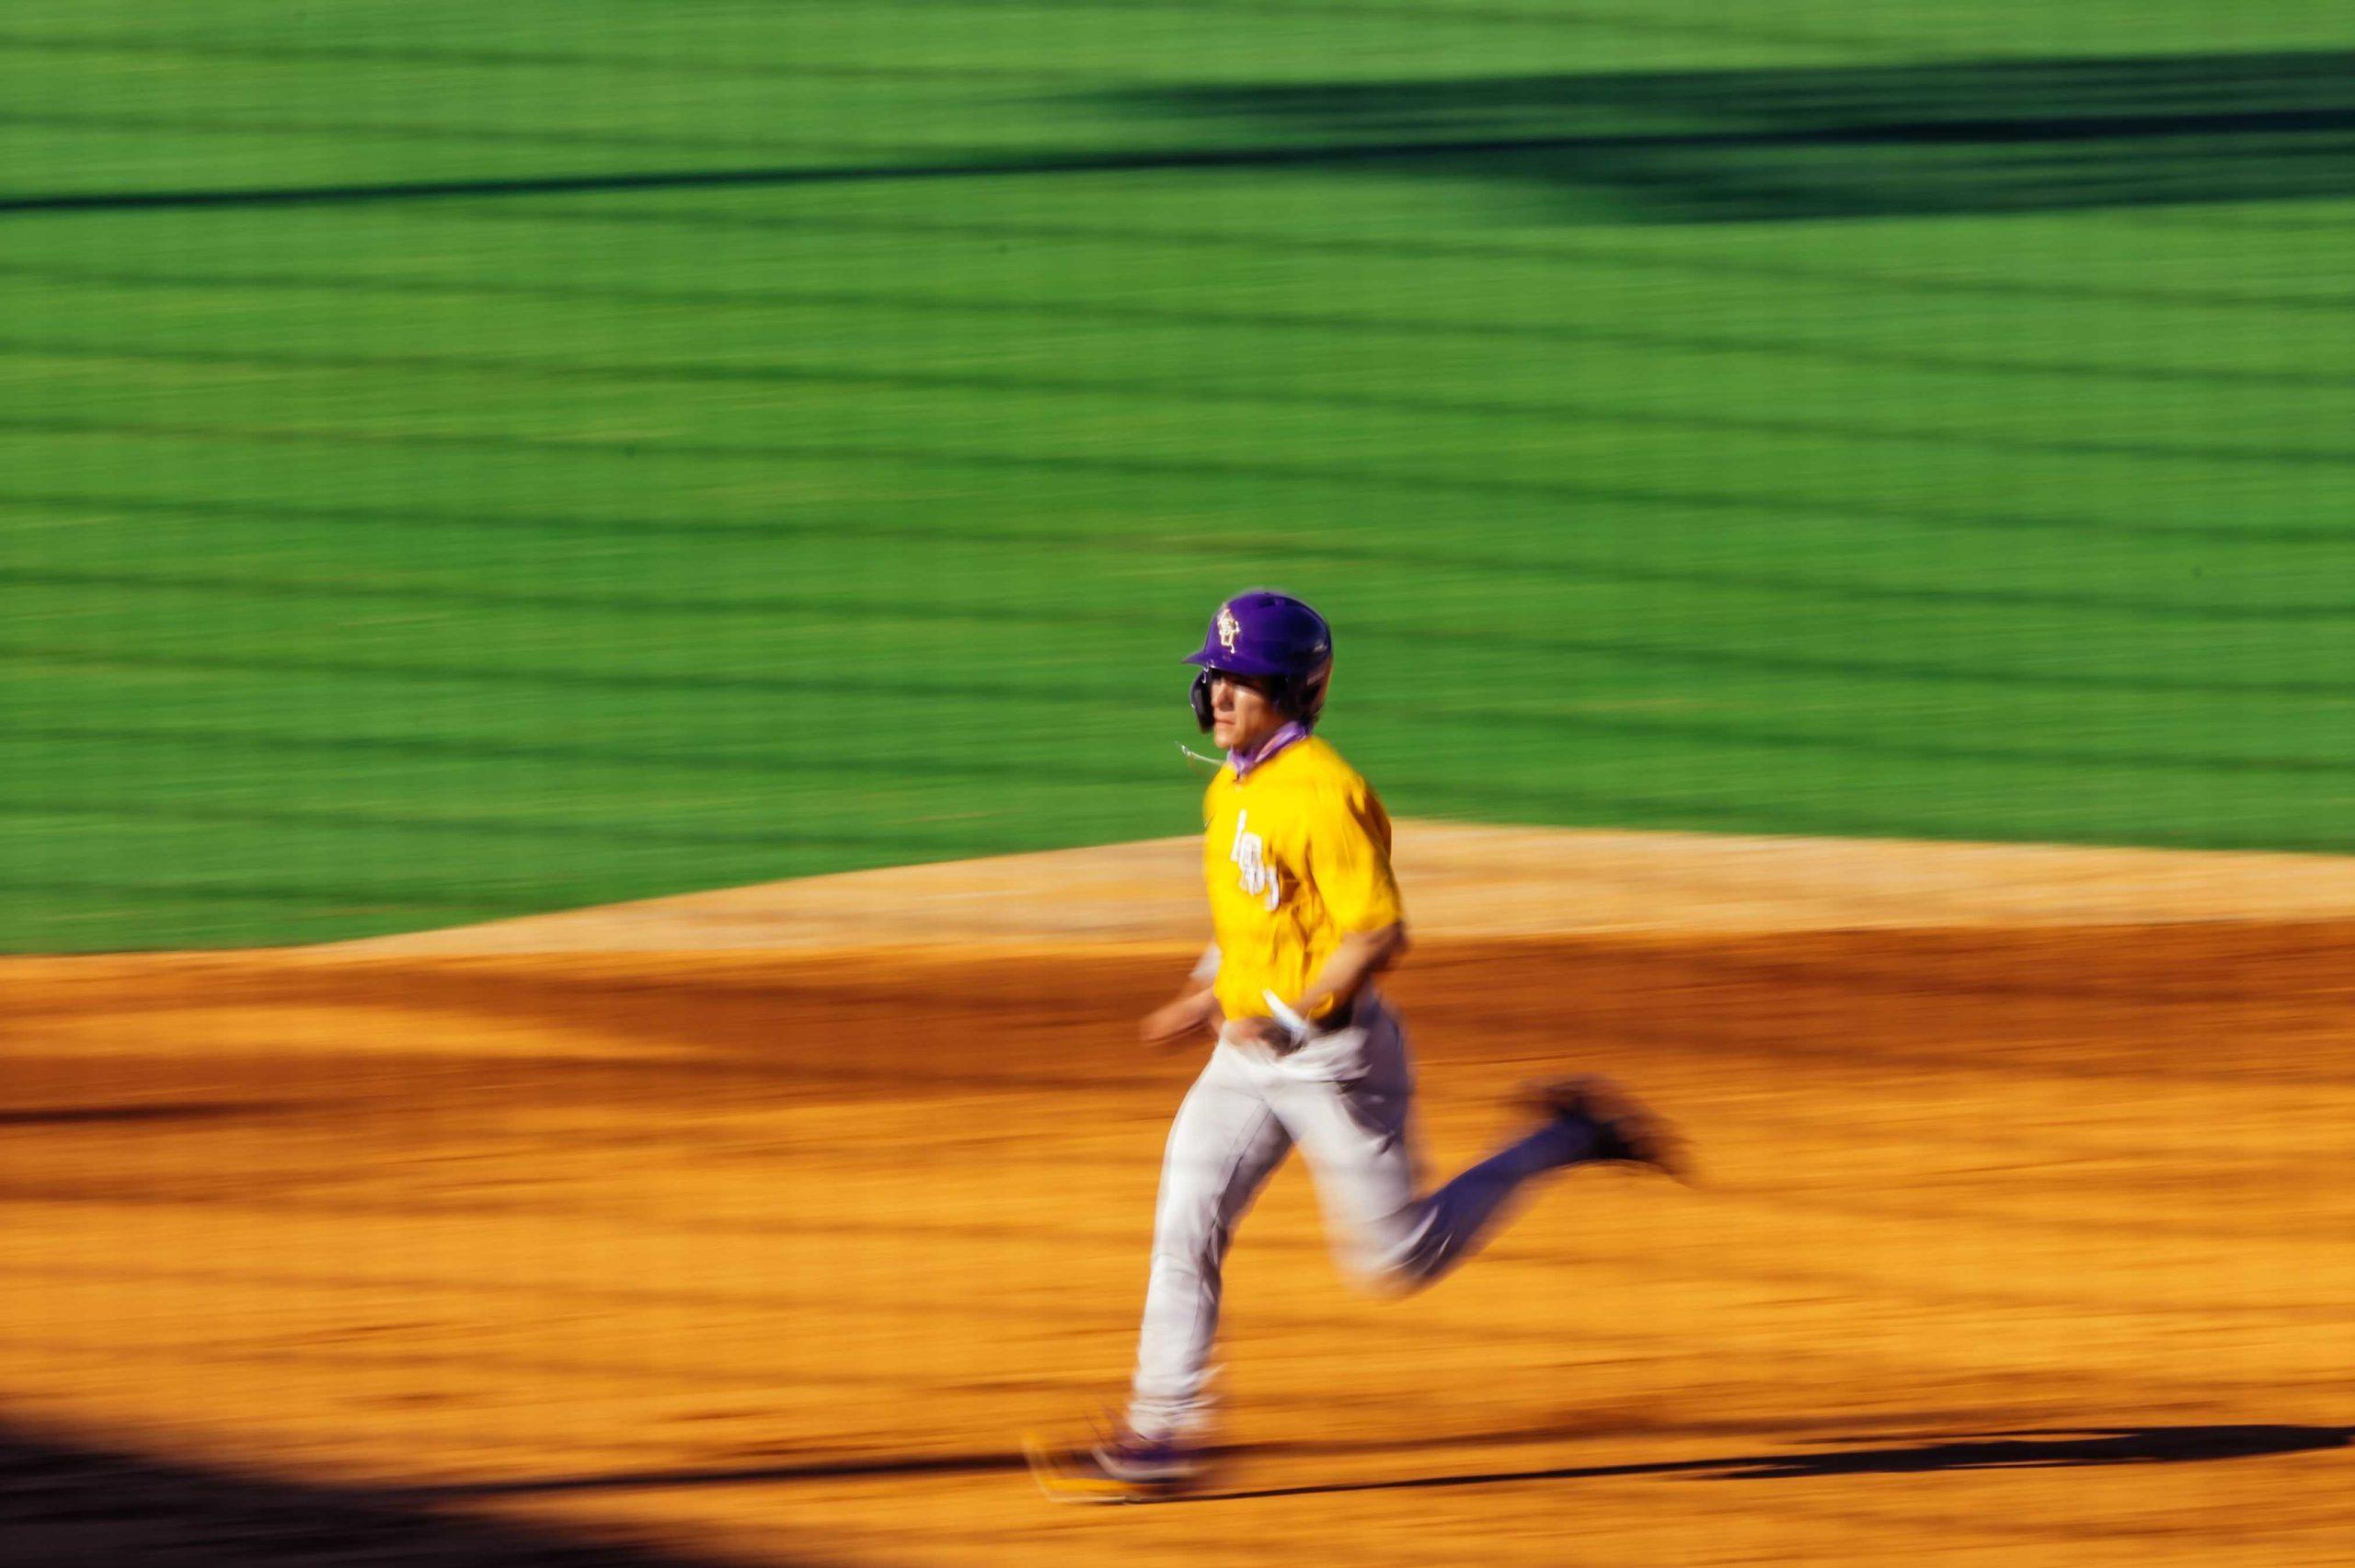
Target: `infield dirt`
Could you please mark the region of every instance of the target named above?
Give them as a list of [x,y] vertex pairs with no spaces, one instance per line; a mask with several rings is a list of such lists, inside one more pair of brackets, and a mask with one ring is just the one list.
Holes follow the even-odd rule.
[[[1394,981],[1421,1062],[1429,1162],[1453,1168],[1511,1127],[1513,1086],[1573,1066],[1617,1074],[1683,1122],[1702,1161],[1695,1190],[1609,1170],[1558,1181],[1465,1273],[1403,1303],[1350,1297],[1329,1265],[1304,1173],[1288,1167],[1245,1225],[1231,1265],[1221,1485],[1200,1502],[1102,1513],[1046,1505],[1020,1471],[1020,1431],[1079,1426],[1120,1389],[1132,1343],[1162,1131],[1199,1056],[1134,1047],[1130,1023],[1184,967],[1175,933],[1146,920],[1108,947],[1005,939],[1001,948],[263,953],[10,960],[3,966],[0,1362],[0,1521],[14,1561],[986,1564],[1343,1561],[1358,1563],[2343,1563],[2354,1560],[2355,1181],[2345,1156],[2355,1096],[2349,918],[2200,920],[2187,902],[2160,923],[1948,920],[1938,929],[1615,929],[1528,936],[1434,932]],[[1885,864],[1867,881],[1894,910],[1906,884]]]

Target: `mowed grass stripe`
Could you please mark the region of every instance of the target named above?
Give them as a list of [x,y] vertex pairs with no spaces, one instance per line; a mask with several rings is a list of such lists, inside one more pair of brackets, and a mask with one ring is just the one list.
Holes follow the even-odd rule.
[[[692,234],[836,241],[851,236],[963,241],[980,245],[1089,246],[1148,253],[1173,250],[1365,261],[1530,264],[1611,278],[1635,271],[1725,283],[1791,283],[1927,300],[1947,297],[2108,303],[2198,311],[2333,315],[2355,313],[2355,291],[2264,286],[2261,275],[2240,288],[2172,286],[2162,282],[2107,283],[2070,275],[1937,275],[1913,264],[1878,268],[1757,256],[1686,253],[1665,240],[1643,246],[1599,240],[1579,230],[1521,241],[1430,238],[1379,232],[1337,236],[1260,227],[1178,228],[1157,223],[1128,228],[1060,221],[968,219],[839,210],[786,212],[630,203],[576,207],[544,200],[519,204],[454,200],[436,206],[436,222],[456,225],[504,224],[530,229],[593,228],[636,236],[672,228]],[[215,270],[121,271],[95,262],[64,266],[0,259],[0,274],[52,281],[124,285],[177,284],[458,294],[564,287],[484,277],[422,278],[407,271],[221,274]],[[755,304],[768,297],[762,288],[634,292],[609,284],[551,297],[610,297],[647,303]],[[2295,231],[2336,235],[2337,223],[2318,219],[2295,225]],[[2262,228],[2262,221],[2245,212],[2234,214],[2234,230]]]
[[[1338,235],[1257,226],[1174,227],[1164,222],[1124,227],[1059,220],[966,218],[840,210],[777,212],[638,201],[580,207],[547,200],[524,204],[453,201],[439,208],[437,218],[454,223],[570,225],[639,233],[673,227],[693,233],[776,237],[857,235],[999,243],[1099,245],[1119,249],[1238,252],[1250,257],[1307,257],[1354,261],[1534,263],[1623,276],[1628,269],[1716,281],[1802,283],[1907,296],[2084,301],[2133,305],[2330,314],[2355,311],[2355,292],[2264,288],[2261,276],[2241,288],[2182,287],[2150,281],[2114,285],[2067,275],[2021,276],[1951,275],[1753,255],[1681,252],[1669,238],[1643,246],[1593,237],[1591,231],[1568,230],[1514,241],[1373,232]],[[2336,234],[2337,223],[2317,220],[2300,228]],[[2235,230],[2257,223],[2246,212],[2234,213]],[[2024,257],[2023,265],[2051,265],[2044,258]]]
[[[280,446],[387,448],[400,451],[667,459],[679,462],[746,460],[769,464],[844,464],[1089,476],[1145,483],[1230,480],[1258,485],[1571,504],[1585,501],[1772,509],[1774,498],[1657,498],[1571,481],[1398,469],[1183,457],[1111,456],[1095,451],[1022,452],[835,440],[724,442],[682,440],[660,431],[587,431],[570,436],[401,428],[358,422],[344,425],[215,424],[187,420],[103,419],[61,416],[0,416],[0,435]],[[2194,617],[2243,618],[2257,607],[2158,598],[2078,596],[2026,590],[1993,600],[2027,605],[2136,608]],[[2290,448],[2274,454],[2240,453],[2207,459],[2211,466],[2223,463],[2333,469],[2355,466],[2355,452]],[[1596,568],[1641,575],[1643,580],[1705,582],[1733,579],[1703,570],[1650,571],[1598,559]],[[2281,614],[2328,613],[2341,601],[2275,605]],[[1802,591],[1835,580],[1800,576],[1786,581]],[[2098,450],[2073,454],[2140,457],[2145,454]],[[1749,584],[1768,584],[1772,578],[1752,576]],[[1935,598],[1935,589],[1904,590]]]
[[649,845],[671,848],[771,851],[785,848],[834,853],[900,853],[926,842],[953,841],[953,836],[833,829],[812,830],[787,822],[736,830],[649,823],[639,818],[607,815],[563,820],[508,814],[460,815],[391,812],[357,807],[332,809],[303,807],[258,808],[186,804],[157,805],[148,800],[94,801],[81,798],[0,795],[0,817],[96,821],[138,825],[161,822],[193,827],[273,830],[323,830],[334,834],[358,832],[487,839],[510,843],[557,842],[598,846],[622,835]]
[[752,136],[583,131],[417,120],[360,120],[287,116],[11,109],[0,111],[0,132],[11,128],[82,131],[139,135],[164,134],[178,139],[216,137],[237,139],[302,137],[308,141],[362,144],[385,143],[483,148],[511,147],[598,150],[623,154],[754,155],[833,158],[919,154],[921,147],[889,140],[816,140],[796,135]]
[[[136,365],[144,363],[224,371],[380,372],[431,378],[734,386],[803,385],[822,388],[940,393],[1017,393],[1086,399],[1099,405],[1141,402],[1226,406],[1237,404],[1489,422],[1520,420],[1959,449],[1966,452],[2289,464],[2355,462],[2355,446],[2320,448],[2062,439],[1940,428],[1750,415],[1682,413],[1583,400],[1420,395],[1398,393],[1316,389],[1262,383],[1161,380],[1151,374],[1073,375],[1029,372],[883,370],[821,362],[675,361],[526,358],[484,353],[354,353],[243,347],[232,349],[172,349],[135,343],[0,336],[0,357]],[[2355,373],[2329,372],[2234,372],[2179,367],[2137,372],[2120,367],[2071,366],[2065,372],[2143,383],[2177,382],[2355,391]],[[2050,365],[2006,373],[2055,374]]]
[[[909,601],[897,595],[867,598],[752,589],[688,592],[649,588],[603,592],[532,590],[408,580],[373,581],[336,578],[293,578],[235,572],[108,570],[0,567],[0,580],[26,588],[79,588],[120,591],[441,603],[495,609],[621,611],[648,615],[910,614]],[[2343,589],[2293,600],[2228,603],[2113,592],[2084,593],[2036,589],[1957,588],[1920,582],[1877,582],[1713,567],[1626,566],[1601,557],[1573,572],[1581,581],[1689,589],[1723,589],[1798,598],[1822,605],[1943,605],[2005,610],[2047,609],[2207,624],[2330,622],[2355,613],[2355,598]],[[912,612],[933,623],[994,622],[1004,618],[1004,605],[925,605]],[[1029,606],[1044,613],[1060,604],[1050,583],[1029,595]],[[1072,611],[1068,617],[1110,625],[1125,624],[1118,612]],[[1446,641],[1502,644],[1504,635],[1457,631]]]
[[[1399,314],[1365,315],[1152,305],[1118,302],[928,293],[915,290],[820,289],[773,283],[729,290],[678,290],[605,282],[529,282],[493,277],[452,278],[278,272],[222,275],[17,265],[6,272],[85,289],[304,291],[339,296],[391,295],[684,306],[743,313],[864,312],[1059,324],[1083,321],[1115,327],[1293,334],[1317,338],[1454,338],[1672,352],[1713,359],[1814,361],[1832,366],[1964,375],[2117,382],[2134,386],[2177,383],[2220,387],[2355,390],[2355,372],[2337,365],[2309,369],[1892,349],[1834,340],[1762,334],[1695,333],[1623,325]],[[2312,296],[2291,310],[2355,310],[2355,302]],[[2120,441],[2129,455],[2148,455],[2148,448]]]
[[[1100,526],[1013,521],[964,521],[916,512],[889,517],[814,514],[810,509],[743,516],[530,512],[454,509],[425,503],[406,506],[295,505],[259,498],[209,500],[183,497],[29,490],[13,486],[0,491],[0,515],[13,510],[33,524],[49,515],[75,513],[325,525],[361,524],[378,530],[546,535],[600,534],[718,542],[814,537],[830,541],[854,530],[861,539],[971,543],[987,541],[1184,556],[1237,549],[1244,541],[1212,527],[1191,538],[1120,540]],[[1586,498],[1622,507],[1682,510],[1703,516],[1745,514],[1796,521],[1844,516],[1886,529],[1912,529],[1932,533],[2114,535],[2123,539],[2341,547],[2355,544],[2355,521],[2301,524],[2148,521],[2095,514],[2037,514],[1861,504],[1849,498],[1587,486],[1579,492]],[[1583,574],[1590,563],[1583,555],[1565,558],[1533,545],[1526,553],[1419,547],[1411,534],[1355,541],[1327,536],[1287,546],[1287,552],[1337,563],[1377,562],[1511,576]]]
[[20,28],[0,29],[0,48],[25,56],[162,58],[172,61],[296,66],[421,68],[427,72],[468,71],[545,74],[558,83],[577,83],[583,74],[775,83],[840,79],[916,85],[1101,82],[1097,71],[1049,64],[913,64],[815,58],[762,59],[675,47],[642,51],[536,47],[445,46],[381,36],[358,43],[297,42],[260,36],[175,35],[162,30],[75,32]]

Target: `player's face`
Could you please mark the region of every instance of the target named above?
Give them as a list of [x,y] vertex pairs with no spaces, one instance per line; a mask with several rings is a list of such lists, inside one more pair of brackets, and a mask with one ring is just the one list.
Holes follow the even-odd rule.
[[1210,687],[1213,742],[1231,750],[1250,751],[1275,733],[1282,725],[1282,716],[1269,697],[1243,678],[1215,671]]

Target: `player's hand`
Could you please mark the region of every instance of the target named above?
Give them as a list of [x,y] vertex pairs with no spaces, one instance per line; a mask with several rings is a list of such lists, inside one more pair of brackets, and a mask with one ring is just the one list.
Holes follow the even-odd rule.
[[1148,1045],[1161,1046],[1179,1044],[1202,1032],[1215,1036],[1224,1022],[1214,993],[1205,991],[1193,996],[1181,998],[1148,1014],[1140,1024],[1140,1037]]
[[1236,1044],[1252,1046],[1276,1055],[1286,1054],[1294,1048],[1296,1043],[1289,1031],[1272,1018],[1254,1017],[1230,1021],[1226,1027],[1226,1036]]

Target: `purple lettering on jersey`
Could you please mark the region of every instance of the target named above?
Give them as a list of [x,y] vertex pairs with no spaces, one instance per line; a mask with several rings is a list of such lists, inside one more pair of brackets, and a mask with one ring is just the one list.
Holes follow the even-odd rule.
[[1287,722],[1249,755],[1231,750],[1226,758],[1238,781],[1247,778],[1250,773],[1262,766],[1285,749],[1308,736],[1309,730],[1298,722]]

